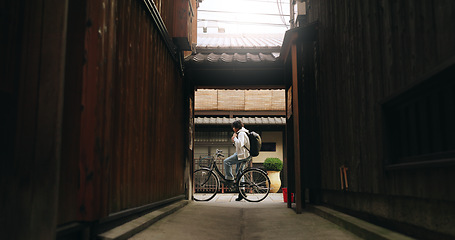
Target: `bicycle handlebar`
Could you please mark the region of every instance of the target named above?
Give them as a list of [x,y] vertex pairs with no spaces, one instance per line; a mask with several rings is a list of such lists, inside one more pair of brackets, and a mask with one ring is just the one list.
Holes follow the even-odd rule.
[[219,156],[224,157],[224,155],[220,153],[222,153],[222,150],[217,149],[216,151],[216,155]]

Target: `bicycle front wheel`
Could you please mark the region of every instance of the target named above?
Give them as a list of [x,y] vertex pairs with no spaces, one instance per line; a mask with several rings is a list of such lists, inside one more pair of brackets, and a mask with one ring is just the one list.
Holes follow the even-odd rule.
[[199,201],[208,201],[212,199],[216,194],[219,188],[219,180],[217,176],[211,171],[206,169],[200,169],[196,171],[195,171],[193,175],[194,186],[193,191],[193,196],[194,200]]
[[250,202],[259,202],[266,198],[270,191],[270,180],[265,172],[258,169],[250,169],[241,174],[239,179],[238,186],[240,193],[244,198],[246,200]]

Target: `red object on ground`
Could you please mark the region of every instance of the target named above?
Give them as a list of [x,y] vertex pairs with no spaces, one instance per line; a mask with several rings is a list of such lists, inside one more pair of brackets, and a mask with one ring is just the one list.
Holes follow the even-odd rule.
[[[283,195],[283,199],[285,203],[286,201],[286,204],[288,200],[287,195],[287,188],[282,188]],[[294,193],[291,193],[291,202],[295,202],[294,197]]]

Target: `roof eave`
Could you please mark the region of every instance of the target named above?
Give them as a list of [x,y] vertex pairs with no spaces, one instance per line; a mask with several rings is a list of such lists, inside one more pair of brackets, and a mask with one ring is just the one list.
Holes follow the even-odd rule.
[[281,46],[278,46],[274,47],[224,47],[196,47],[196,53],[205,53],[203,54],[212,53],[226,53],[230,54],[235,53],[241,53],[245,54],[246,53],[277,53],[281,52]]
[[286,62],[288,56],[290,51],[291,46],[294,42],[298,40],[301,41],[315,41],[317,38],[317,34],[319,22],[317,21],[304,26],[291,29],[287,31],[286,31],[282,46],[280,51],[280,55],[278,59],[277,60],[282,62]]

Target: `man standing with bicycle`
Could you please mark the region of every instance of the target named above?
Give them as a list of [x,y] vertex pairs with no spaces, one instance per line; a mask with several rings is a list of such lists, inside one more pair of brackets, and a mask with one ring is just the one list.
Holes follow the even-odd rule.
[[[250,144],[248,136],[247,137],[248,130],[244,128],[244,124],[239,120],[235,120],[231,125],[234,132],[231,139],[237,151],[232,155],[224,160],[225,176],[227,180],[228,185],[232,186],[234,183],[234,177],[232,171],[232,165],[236,164],[236,176],[240,172],[240,168],[244,168],[246,163],[251,159],[250,152],[246,149],[250,149]],[[239,192],[239,196],[235,201],[239,201],[243,199],[243,197]]]

